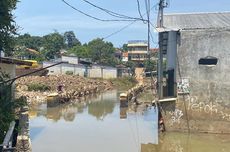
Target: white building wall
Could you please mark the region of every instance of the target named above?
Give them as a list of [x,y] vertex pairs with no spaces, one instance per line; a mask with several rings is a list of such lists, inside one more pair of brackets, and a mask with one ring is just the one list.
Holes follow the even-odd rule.
[[[62,74],[62,69],[61,64],[54,66],[47,69],[49,70],[48,75],[57,75]],[[56,63],[50,62],[43,62],[43,68],[54,64]]]
[[102,68],[98,66],[94,66],[88,69],[88,77],[93,78],[102,78]]
[[74,74],[75,73],[74,70],[74,68],[75,70],[74,65],[66,64],[61,64],[61,66],[62,72],[61,70],[62,73],[60,74],[67,74],[67,72],[72,72]]
[[70,64],[78,64],[78,57],[72,57],[66,56],[62,56],[61,59],[63,62],[68,62]]
[[75,66],[74,73],[76,75],[78,75],[84,77],[84,74],[86,70],[84,66],[78,67],[80,66]]
[[117,69],[115,68],[107,68],[103,69],[103,74],[102,72],[103,76],[104,79],[117,78]]
[[[72,71],[74,75],[84,76],[85,70],[86,70],[84,66],[82,65],[66,64],[61,64],[54,66],[47,69],[49,70],[48,75],[53,75],[66,74],[67,71]],[[43,62],[43,67],[45,67],[55,64],[54,62]]]
[[[54,75],[65,74],[68,72],[66,71],[71,71],[74,75],[78,75],[84,77],[86,71],[86,67],[82,65],[66,64],[61,64],[53,67],[48,68],[49,72],[48,71],[48,75]],[[113,78],[117,78],[117,68],[108,67],[98,66],[93,66],[90,68],[88,68],[88,73],[87,77],[92,78],[102,78],[106,79]],[[54,62],[43,62],[43,67],[46,67],[54,64]]]

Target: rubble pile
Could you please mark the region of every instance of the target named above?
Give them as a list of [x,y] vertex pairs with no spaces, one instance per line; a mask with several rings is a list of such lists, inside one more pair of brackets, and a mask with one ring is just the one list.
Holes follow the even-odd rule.
[[[87,95],[103,91],[112,89],[114,87],[113,86],[110,81],[99,79],[90,79],[78,76],[64,75],[52,75],[48,76],[29,76],[21,78],[16,81],[16,84],[17,96],[26,96],[29,104],[38,103],[40,103],[46,101],[46,97],[51,93],[58,92],[57,88],[59,87],[57,86],[62,86],[62,90],[63,91],[59,92],[60,96],[67,100],[83,97]],[[48,91],[43,92],[39,91],[28,91],[28,85],[30,85],[31,84],[42,84],[48,86],[49,86],[50,90]]]

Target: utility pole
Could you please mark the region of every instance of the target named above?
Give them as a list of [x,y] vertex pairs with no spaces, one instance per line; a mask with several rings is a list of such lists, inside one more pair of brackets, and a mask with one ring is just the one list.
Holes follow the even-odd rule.
[[163,28],[163,20],[164,8],[166,8],[168,6],[168,2],[167,2],[164,0],[160,0],[159,5],[158,15],[157,22],[157,28]]
[[148,55],[148,59],[150,63],[150,0],[148,0],[147,3],[148,3],[146,8],[147,12],[148,28],[148,49],[147,51]]
[[[163,98],[163,46],[162,48],[163,40],[163,33],[159,33],[158,37],[159,39],[159,44],[158,61],[158,75],[157,79],[158,85],[158,98],[161,99]],[[163,28],[163,20],[164,8],[167,7],[168,3],[164,0],[160,0],[159,4],[159,8],[157,22],[157,28]]]

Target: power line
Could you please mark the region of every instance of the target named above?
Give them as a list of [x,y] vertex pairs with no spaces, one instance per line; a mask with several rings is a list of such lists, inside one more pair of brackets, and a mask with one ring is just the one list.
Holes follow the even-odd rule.
[[138,20],[134,21],[125,26],[118,30],[114,32],[103,38],[104,39],[106,39],[122,31],[130,26],[136,22]]
[[128,16],[114,12],[109,10],[96,5],[91,2],[90,2],[87,0],[82,0],[92,6],[105,12],[110,15],[115,17],[127,19],[140,20],[145,20],[143,18],[139,18],[133,17]]
[[150,1],[149,0],[145,0],[145,4],[147,17],[148,19],[150,15],[150,7],[149,9],[150,5]]
[[[114,32],[104,37],[103,39],[106,39],[112,36],[117,34],[118,33],[119,33],[133,24],[137,21],[139,20],[135,20],[125,26]],[[152,26],[157,30],[155,26],[150,22],[149,22],[151,26]],[[155,5],[152,7],[151,7],[150,11],[151,10],[157,6]],[[141,15],[144,16],[145,16],[147,12],[143,14]]]
[[144,19],[141,13],[140,3],[139,0],[137,0],[138,12],[140,16],[143,21],[143,23],[147,23],[144,21]]
[[158,42],[155,42],[153,36],[152,32],[150,30],[150,36],[153,44],[158,44]]
[[157,32],[159,32],[156,26],[155,27],[151,21],[150,24]]
[[84,12],[79,9],[78,9],[69,3],[64,0],[62,0],[65,4],[73,9],[78,12],[90,18],[100,21],[104,22],[117,21],[134,21],[134,19],[102,19],[88,14]]

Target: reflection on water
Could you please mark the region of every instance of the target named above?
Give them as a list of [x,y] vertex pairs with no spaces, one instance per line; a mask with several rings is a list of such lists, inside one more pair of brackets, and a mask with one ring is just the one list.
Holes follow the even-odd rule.
[[230,139],[225,136],[209,135],[189,135],[177,133],[169,133],[162,135],[158,138],[157,113],[155,109],[153,108],[129,106],[130,107],[120,107],[117,91],[109,91],[109,92],[87,99],[83,102],[77,102],[59,106],[60,107],[47,108],[46,104],[35,107],[30,110],[30,131],[31,135],[33,152],[58,152],[69,151],[92,152],[172,152],[201,152],[205,151],[214,152],[227,152],[230,148]]
[[121,107],[120,105],[120,119],[127,119],[127,113],[128,107]]
[[158,143],[158,136],[156,118],[157,118],[155,109],[146,109],[142,112],[135,112],[127,107],[120,108],[119,97],[119,93],[116,91],[110,91],[103,94],[90,98],[83,102],[77,102],[64,105],[57,107],[47,108],[46,104],[35,107],[30,110],[30,129],[33,151],[36,152],[47,152],[53,151],[58,152],[64,151],[97,152],[139,152],[141,147],[141,143]]
[[74,121],[75,118],[77,113],[83,113],[86,108],[88,108],[88,113],[95,117],[99,120],[104,118],[107,114],[111,114],[113,111],[118,100],[117,91],[110,91],[108,92],[103,94],[97,95],[92,96],[87,99],[81,99],[85,101],[79,102],[75,102],[58,106],[56,107],[49,107],[48,109],[46,104],[39,105],[41,106],[32,107],[29,113],[30,113],[30,118],[41,116],[43,116],[56,122],[60,120],[60,119],[64,119],[66,121]]
[[230,148],[230,136],[228,135],[224,135],[204,134],[194,134],[174,133],[167,133],[167,134],[160,136],[158,145],[150,144],[142,144],[141,147],[141,152],[229,152]]

